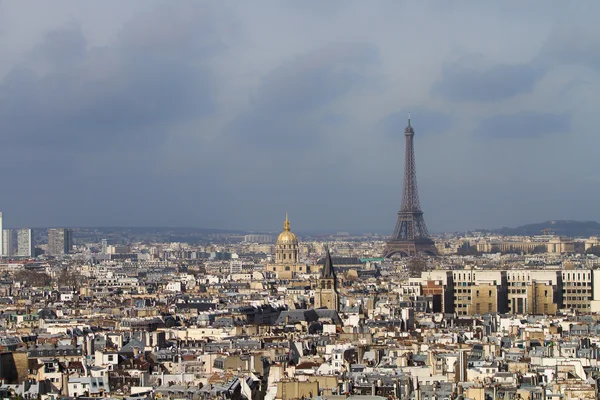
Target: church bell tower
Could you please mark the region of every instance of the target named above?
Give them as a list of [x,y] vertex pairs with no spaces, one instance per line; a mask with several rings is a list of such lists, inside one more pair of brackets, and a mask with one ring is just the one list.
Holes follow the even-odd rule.
[[336,279],[330,252],[328,247],[326,247],[326,254],[320,277],[317,282],[317,287],[315,293],[315,303],[314,305],[315,309],[324,308],[339,311],[339,302],[336,284]]

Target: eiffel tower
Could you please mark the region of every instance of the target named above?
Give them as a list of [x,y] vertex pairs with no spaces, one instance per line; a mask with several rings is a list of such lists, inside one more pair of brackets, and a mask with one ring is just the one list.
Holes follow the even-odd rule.
[[420,253],[432,255],[437,255],[437,250],[432,239],[430,237],[423,216],[420,206],[417,185],[413,140],[414,136],[414,131],[410,122],[410,113],[408,116],[408,125],[405,130],[406,143],[405,154],[405,164],[403,194],[402,201],[396,225],[393,234],[388,240],[384,249],[384,257],[388,258],[396,254],[400,254],[404,256],[414,256]]

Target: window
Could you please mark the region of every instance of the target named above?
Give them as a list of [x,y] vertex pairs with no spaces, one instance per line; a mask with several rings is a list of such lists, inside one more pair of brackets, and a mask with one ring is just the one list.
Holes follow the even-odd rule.
[[492,292],[490,289],[489,291],[489,295],[491,298],[492,294]]

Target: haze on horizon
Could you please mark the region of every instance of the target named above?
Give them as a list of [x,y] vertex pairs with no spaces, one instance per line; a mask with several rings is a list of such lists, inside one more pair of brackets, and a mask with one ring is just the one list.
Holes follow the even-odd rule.
[[0,164],[1,175],[0,206],[7,226],[174,226],[277,231],[288,211],[293,231],[392,231],[401,199],[406,113],[411,111],[421,204],[430,232],[503,227],[554,219],[599,220],[600,173],[597,167],[600,77],[600,3],[593,1],[470,2],[456,1],[407,2],[387,1],[289,1],[229,2],[177,1],[13,2],[0,0]]

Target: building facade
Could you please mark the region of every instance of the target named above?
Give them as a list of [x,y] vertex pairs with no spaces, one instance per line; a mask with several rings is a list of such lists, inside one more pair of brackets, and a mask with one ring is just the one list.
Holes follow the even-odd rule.
[[528,253],[532,253],[539,250],[546,250],[547,246],[547,243],[539,241],[531,241],[527,240],[523,241],[512,241],[490,240],[483,240],[476,243],[477,251],[481,253],[493,253],[500,252],[504,253],[509,252]]
[[555,314],[560,310],[570,310],[585,313],[600,311],[600,271],[588,269],[556,270],[486,270],[468,268],[454,271],[431,271],[423,272],[420,279],[421,291],[424,295],[439,297],[442,311],[459,315],[478,315],[490,313],[531,314]]
[[17,255],[23,257],[32,257],[35,255],[34,251],[33,234],[32,229],[17,229]]
[[562,295],[563,307],[569,309],[581,312],[590,312],[591,310],[592,292],[593,288],[592,284],[593,280],[592,274],[597,271],[586,269],[574,269],[572,270],[566,270],[561,272],[562,284]]
[[12,256],[14,254],[13,247],[13,231],[10,229],[3,229],[2,232],[2,255],[6,257]]
[[48,230],[48,254],[53,256],[60,255],[69,254],[72,249],[72,232],[70,229],[60,228],[53,228]]
[[558,311],[561,300],[559,290],[559,274],[555,271],[533,270],[511,270],[506,272],[507,278],[507,302],[508,312],[515,314],[554,314]]

